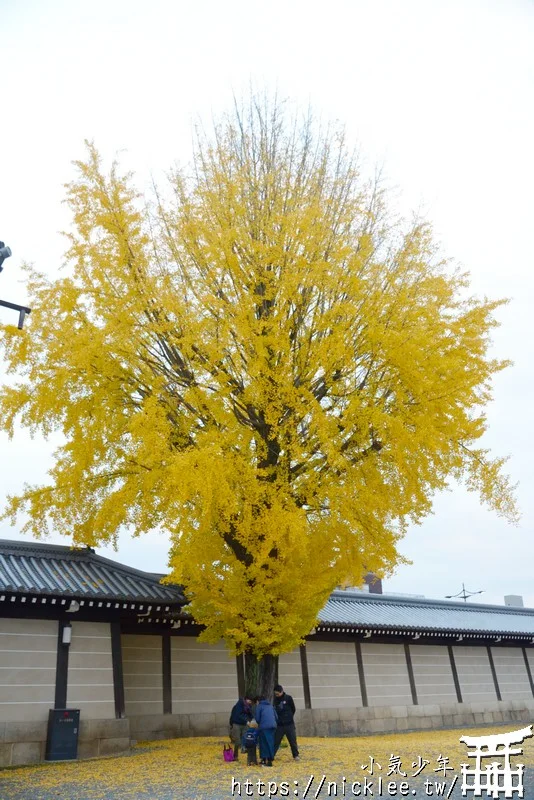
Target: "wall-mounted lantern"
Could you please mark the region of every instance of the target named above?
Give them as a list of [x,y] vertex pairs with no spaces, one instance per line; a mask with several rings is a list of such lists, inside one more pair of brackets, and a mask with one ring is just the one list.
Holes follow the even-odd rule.
[[65,645],[69,645],[71,644],[72,636],[72,627],[71,625],[67,625],[63,627],[62,636],[62,644]]

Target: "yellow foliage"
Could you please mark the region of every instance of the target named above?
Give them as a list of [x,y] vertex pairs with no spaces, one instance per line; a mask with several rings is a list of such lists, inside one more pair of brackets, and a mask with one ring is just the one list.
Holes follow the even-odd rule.
[[171,542],[169,580],[187,586],[191,610],[209,642],[223,637],[232,651],[276,654],[294,648],[314,625],[318,611],[333,587],[344,582],[359,583],[367,570],[384,574],[401,561],[396,548],[409,520],[419,522],[430,509],[432,495],[452,478],[462,478],[497,512],[514,519],[514,500],[501,463],[475,444],[484,432],[491,376],[506,365],[488,357],[489,337],[498,303],[469,297],[467,278],[438,259],[429,226],[417,221],[403,230],[390,222],[380,187],[363,182],[341,136],[315,134],[311,123],[289,127],[280,108],[253,107],[249,113],[222,120],[212,140],[199,139],[190,176],[178,171],[170,177],[170,192],[146,204],[115,164],[107,175],[92,144],[67,195],[73,214],[68,275],[52,282],[29,270],[33,312],[23,336],[0,330],[10,370],[22,379],[0,394],[0,418],[11,435],[17,420],[33,431],[64,433],[48,487],[28,487],[10,502],[5,516],[28,513],[25,530],[40,537],[52,529],[88,546],[113,541],[123,527],[137,535],[156,528],[168,532]]
[[[160,800],[167,797],[176,800],[203,800],[232,797],[232,778],[241,783],[241,797],[246,797],[244,782],[251,780],[253,797],[268,796],[267,787],[258,787],[257,780],[283,782],[291,787],[288,794],[278,792],[276,796],[303,797],[311,776],[314,776],[308,798],[342,797],[343,778],[345,778],[346,798],[358,796],[351,791],[352,781],[363,782],[366,776],[373,784],[373,797],[379,796],[379,777],[383,780],[383,797],[401,797],[399,785],[396,793],[386,794],[389,781],[406,781],[409,786],[408,797],[412,797],[415,788],[417,797],[439,796],[433,783],[446,781],[448,790],[457,774],[456,789],[460,792],[462,763],[468,762],[468,748],[460,740],[461,735],[482,736],[507,732],[525,723],[508,723],[488,727],[335,737],[299,737],[300,760],[295,763],[288,748],[280,748],[270,771],[247,763],[247,757],[242,754],[237,762],[224,763],[222,757],[224,737],[178,738],[155,742],[142,742],[132,749],[131,755],[60,763],[49,762],[34,766],[3,770],[0,780],[0,797],[12,800],[24,800],[28,797],[73,800],[96,800],[119,797],[123,800]],[[526,739],[520,761],[530,770],[534,764],[534,743]],[[425,780],[430,780],[430,796],[423,787]],[[329,782],[337,782],[337,796],[329,786]],[[295,794],[295,787],[300,787],[299,795]],[[320,786],[323,774],[326,782]],[[528,793],[528,778],[524,780]]]

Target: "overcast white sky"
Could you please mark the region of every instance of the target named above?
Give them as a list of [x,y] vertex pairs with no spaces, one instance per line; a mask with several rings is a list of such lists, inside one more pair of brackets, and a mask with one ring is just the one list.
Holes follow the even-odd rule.
[[[531,0],[332,0],[328,1],[169,0],[0,0],[1,63],[0,192],[0,237],[14,250],[0,277],[0,298],[17,302],[27,300],[19,266],[25,260],[54,275],[61,264],[64,243],[58,232],[69,224],[61,186],[74,175],[70,161],[83,155],[83,138],[93,139],[107,158],[125,148],[124,162],[145,176],[165,170],[173,161],[189,159],[192,122],[199,115],[208,120],[252,84],[273,89],[306,107],[309,103],[325,118],[342,120],[370,163],[383,162],[389,183],[400,190],[402,209],[422,208],[433,222],[444,251],[469,270],[477,293],[512,299],[498,314],[503,326],[494,335],[495,354],[514,359],[515,365],[497,377],[486,442],[497,454],[510,454],[509,470],[518,486],[522,523],[516,528],[495,517],[459,486],[436,498],[433,517],[407,535],[400,550],[414,561],[385,582],[385,590],[439,597],[460,591],[463,581],[469,590],[484,590],[480,602],[503,603],[504,594],[520,594],[534,608],[534,517],[532,452],[534,447],[532,314],[534,310],[533,218],[534,164],[534,4]],[[53,447],[20,431],[11,443],[0,433],[0,497],[20,489],[24,481],[44,480]],[[118,553],[100,548],[99,553],[143,569],[165,572],[167,545],[164,535],[121,540]],[[20,538],[17,529],[0,523],[0,537]],[[1,309],[0,322],[15,321]],[[0,360],[0,381],[6,368]]]

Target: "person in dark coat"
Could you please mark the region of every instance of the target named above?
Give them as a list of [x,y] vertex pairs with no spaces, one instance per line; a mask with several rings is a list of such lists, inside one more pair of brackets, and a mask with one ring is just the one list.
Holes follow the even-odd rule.
[[290,746],[294,760],[299,760],[299,752],[296,737],[296,730],[294,720],[294,715],[296,710],[294,702],[292,697],[284,692],[283,687],[279,684],[274,687],[274,707],[277,713],[278,721],[275,734],[274,751],[275,755],[284,736],[286,736]]
[[238,760],[239,750],[242,744],[242,738],[248,723],[253,718],[252,703],[252,699],[248,697],[244,697],[239,699],[233,707],[231,713],[229,721],[230,731],[230,738],[234,746],[234,759]]
[[260,756],[261,762],[263,766],[272,766],[272,762],[274,758],[274,745],[275,733],[277,726],[277,715],[271,703],[262,696],[259,696],[255,712],[255,718],[258,724],[259,737],[258,735]]

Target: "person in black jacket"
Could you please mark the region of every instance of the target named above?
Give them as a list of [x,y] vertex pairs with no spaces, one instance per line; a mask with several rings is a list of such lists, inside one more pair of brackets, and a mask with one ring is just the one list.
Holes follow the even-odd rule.
[[234,759],[238,760],[239,750],[242,745],[242,738],[248,723],[253,717],[252,703],[252,699],[248,697],[244,697],[239,699],[233,707],[231,713],[229,721],[229,730],[230,738],[234,746]]
[[278,719],[277,728],[275,732],[275,755],[284,736],[286,736],[290,746],[294,760],[299,760],[299,752],[296,737],[296,730],[294,722],[294,715],[296,710],[294,702],[292,697],[284,692],[283,687],[279,684],[274,687],[274,707],[277,713]]

